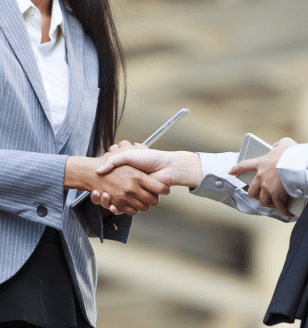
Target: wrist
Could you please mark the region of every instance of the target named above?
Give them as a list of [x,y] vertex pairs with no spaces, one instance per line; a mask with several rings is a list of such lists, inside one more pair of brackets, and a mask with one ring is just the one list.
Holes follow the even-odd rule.
[[201,161],[199,155],[195,153],[184,151],[170,152],[169,165],[171,171],[172,181],[172,185],[186,186],[194,189],[198,187],[203,178],[202,174],[202,170]]
[[[68,156],[65,169],[64,180],[64,190],[71,189],[76,189],[86,191],[92,191],[89,185],[89,175],[92,171],[95,173],[96,166],[92,164],[94,164],[92,158],[81,156]],[[93,171],[91,169],[93,165]]]

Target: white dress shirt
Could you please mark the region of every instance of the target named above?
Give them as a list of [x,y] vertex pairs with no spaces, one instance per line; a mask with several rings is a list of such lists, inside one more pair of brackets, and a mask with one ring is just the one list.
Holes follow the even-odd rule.
[[42,78],[48,100],[53,129],[56,134],[64,121],[67,110],[69,97],[69,69],[67,61],[64,30],[63,18],[59,2],[59,0],[53,0],[52,5],[51,24],[49,33],[50,41],[41,45],[42,32],[41,34],[41,15],[39,9],[29,0],[17,0],[21,12],[23,16],[30,39]]
[[[209,198],[223,203],[247,214],[264,215],[272,217],[285,222],[291,222],[296,221],[299,217],[289,217],[283,216],[278,210],[262,207],[258,201],[249,197],[247,192],[242,189],[245,184],[234,176],[228,175],[229,170],[237,163],[239,153],[230,153],[220,153],[216,154],[208,153],[199,153],[202,166],[203,179],[200,184],[196,189],[189,191],[193,194]],[[288,148],[281,157],[276,167],[284,187],[289,195],[294,198],[308,198],[308,144],[300,144]]]

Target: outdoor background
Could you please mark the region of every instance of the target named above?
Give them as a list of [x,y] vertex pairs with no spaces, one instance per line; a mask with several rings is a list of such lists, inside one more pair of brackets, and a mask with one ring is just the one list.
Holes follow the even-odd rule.
[[[251,0],[210,0],[112,0],[114,15],[127,60],[128,92],[127,104],[117,139],[141,142],[184,106],[192,111],[153,147],[158,149],[212,152],[239,151],[244,135],[250,132],[272,144],[286,135],[302,143],[308,142],[308,1]],[[102,244],[93,239],[99,270],[99,279],[97,296],[98,314],[98,328],[255,328],[265,327],[262,322],[284,262],[291,232],[295,223],[285,224],[272,218],[246,215],[214,201],[190,195],[187,188],[174,187],[169,197],[161,197],[160,206],[135,216],[128,245],[107,241]],[[281,325],[276,327],[299,327],[298,323],[294,325]]]

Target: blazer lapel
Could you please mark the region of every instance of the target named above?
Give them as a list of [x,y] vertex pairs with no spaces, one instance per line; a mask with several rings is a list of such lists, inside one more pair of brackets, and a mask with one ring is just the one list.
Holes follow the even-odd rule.
[[48,102],[42,79],[39,70],[29,37],[21,14],[17,2],[14,0],[0,0],[0,27],[5,35],[29,80],[39,100],[47,118],[51,124],[52,121],[49,110]]
[[74,127],[78,114],[81,109],[83,86],[83,50],[84,38],[81,25],[76,19],[65,11],[69,10],[65,8],[61,1],[60,2],[64,22],[65,38],[69,70],[69,101],[65,119],[56,137],[58,148],[59,153],[66,143]]

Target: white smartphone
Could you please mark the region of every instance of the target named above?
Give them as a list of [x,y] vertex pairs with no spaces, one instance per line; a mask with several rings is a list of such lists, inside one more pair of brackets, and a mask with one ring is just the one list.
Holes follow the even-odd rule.
[[[244,137],[239,156],[238,162],[245,160],[254,158],[262,156],[266,154],[273,149],[273,147],[261,139],[251,133],[247,133]],[[289,205],[289,211],[293,214],[298,217],[300,216],[307,203],[307,199],[303,198],[292,198]],[[240,180],[244,182],[249,186],[257,173],[254,171],[249,171],[236,175]]]
[[[155,142],[163,135],[167,132],[167,130],[176,123],[180,121],[183,117],[189,113],[189,109],[187,108],[183,108],[176,114],[165,123],[149,137],[141,144],[144,144],[148,146],[148,147],[152,145]],[[70,206],[70,208],[73,208],[79,204],[88,197],[89,197],[90,193],[86,191],[82,193],[79,197],[78,196]]]

